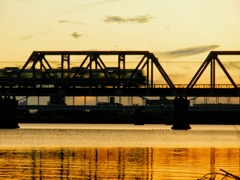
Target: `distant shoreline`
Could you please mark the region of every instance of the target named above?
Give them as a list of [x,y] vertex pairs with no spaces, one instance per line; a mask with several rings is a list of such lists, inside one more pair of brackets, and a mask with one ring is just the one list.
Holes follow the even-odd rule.
[[[28,113],[18,112],[18,117],[17,119],[18,123],[97,123],[102,124],[100,123],[107,124],[105,123],[114,124],[134,124],[139,122],[139,121],[143,124],[165,124],[172,125],[173,111],[144,111],[139,112],[133,111],[119,111],[113,110],[115,111],[107,110],[103,111],[97,110],[88,111],[74,110],[63,110],[59,111],[55,110],[56,111],[43,111],[35,113]],[[230,111],[232,110],[224,111],[212,111],[211,109],[206,111],[189,111],[189,120],[190,124],[240,124],[240,111]]]

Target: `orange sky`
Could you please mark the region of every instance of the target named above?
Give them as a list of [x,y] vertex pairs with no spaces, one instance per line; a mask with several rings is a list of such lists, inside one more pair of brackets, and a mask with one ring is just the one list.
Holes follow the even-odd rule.
[[[65,1],[61,0],[0,0],[0,68],[8,66],[15,66],[22,67],[32,52],[36,50],[62,50],[66,51],[79,50],[141,50],[153,52],[158,57],[160,62],[174,83],[188,84],[191,79],[211,50],[240,50],[240,25],[239,21],[240,17],[240,0],[168,0],[138,0],[137,2],[128,0],[90,0],[86,1],[72,0]],[[240,84],[240,56],[236,57],[221,57],[220,59],[223,63],[237,84]],[[221,71],[216,71],[217,83],[229,83],[225,76]],[[209,71],[199,80],[204,83],[209,81]],[[161,76],[156,83],[161,83]]]

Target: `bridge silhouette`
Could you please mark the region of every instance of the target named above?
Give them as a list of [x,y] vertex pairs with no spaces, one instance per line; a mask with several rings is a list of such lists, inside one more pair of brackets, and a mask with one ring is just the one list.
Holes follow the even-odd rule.
[[[1,70],[0,79],[0,96],[50,96],[54,95],[65,96],[181,96],[214,97],[240,97],[240,86],[231,76],[220,60],[218,56],[223,55],[240,56],[240,51],[211,51],[188,84],[174,84],[162,66],[161,61],[156,58],[154,54],[148,51],[33,51],[28,59],[21,69],[7,68]],[[219,65],[229,81],[229,84],[216,84],[216,65]],[[210,66],[210,78],[208,84],[196,84],[208,66]],[[136,68],[126,69],[127,61],[127,57],[132,57],[139,58]],[[107,66],[104,58],[109,59],[109,57],[118,57],[114,67]],[[54,68],[47,57],[53,57],[59,60],[60,68]],[[165,82],[158,84],[154,84],[156,74],[161,76]],[[71,64],[72,57],[78,57],[79,65],[73,67]]]
[[[240,85],[236,83],[223,64],[220,60],[219,56],[227,55],[232,56],[240,56],[240,51],[211,51],[188,84],[174,84],[167,73],[161,65],[161,61],[156,58],[154,54],[148,51],[33,51],[28,59],[21,69],[17,68],[9,67],[0,70],[0,87],[1,116],[7,121],[0,123],[0,127],[18,127],[14,114],[18,107],[16,99],[17,96],[24,96],[28,97],[35,96],[50,96],[50,104],[57,105],[65,104],[65,96],[138,96],[144,98],[147,96],[171,96],[175,97],[173,103],[174,107],[173,118],[173,129],[190,129],[188,118],[188,113],[189,101],[186,97],[240,97]],[[219,66],[229,81],[229,84],[216,84],[216,65]],[[198,84],[197,82],[206,70],[210,65],[210,78],[208,84]],[[139,59],[133,68],[127,68],[129,58]],[[135,109],[137,119],[141,119],[141,114],[144,108],[143,106]],[[156,75],[161,76],[164,82],[160,84],[155,84]],[[56,58],[60,59],[57,63],[61,64],[59,68],[55,68],[52,64],[52,57],[56,63]],[[114,66],[107,66],[110,58],[112,63],[113,56],[116,60]],[[75,67],[76,61],[72,63],[73,58],[77,59],[78,65]]]

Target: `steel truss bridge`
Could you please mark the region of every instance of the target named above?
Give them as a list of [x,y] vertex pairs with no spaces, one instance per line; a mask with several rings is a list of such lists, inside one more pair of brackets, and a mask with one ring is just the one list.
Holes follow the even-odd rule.
[[[205,97],[240,97],[240,85],[236,83],[222,63],[219,57],[223,55],[240,56],[240,51],[211,51],[188,84],[174,84],[162,66],[161,61],[156,58],[154,54],[148,51],[33,51],[28,59],[21,69],[16,70],[6,69],[1,69],[0,80],[0,96],[89,96],[172,96]],[[216,65],[219,65],[229,81],[229,84],[216,84]],[[200,85],[196,83],[205,71],[208,66],[210,66],[210,80],[208,84]],[[126,68],[127,63],[127,57],[132,57],[139,58],[137,65],[133,68],[129,69]],[[107,61],[110,57],[116,57],[115,67],[111,67],[107,66]],[[60,67],[56,69],[48,58],[58,58]],[[154,84],[156,74],[160,75],[165,82],[161,84]],[[79,65],[73,67],[71,60],[77,57]],[[144,70],[144,82],[140,73]],[[14,72],[9,76],[4,74],[10,71]],[[84,77],[80,76],[84,70]],[[99,75],[96,79],[96,71]],[[110,73],[114,71],[114,76]],[[123,72],[128,75],[123,76]],[[57,79],[54,73],[58,75]]]

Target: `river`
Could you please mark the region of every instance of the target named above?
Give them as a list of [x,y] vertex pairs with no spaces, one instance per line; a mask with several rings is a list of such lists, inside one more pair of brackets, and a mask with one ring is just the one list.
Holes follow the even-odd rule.
[[201,177],[208,172],[218,172],[223,169],[236,175],[240,176],[240,125],[191,125],[192,130],[171,130],[171,126],[152,124],[142,125],[120,124],[20,124],[20,129],[0,129],[0,179],[152,179],[156,180],[161,179],[196,179]]

